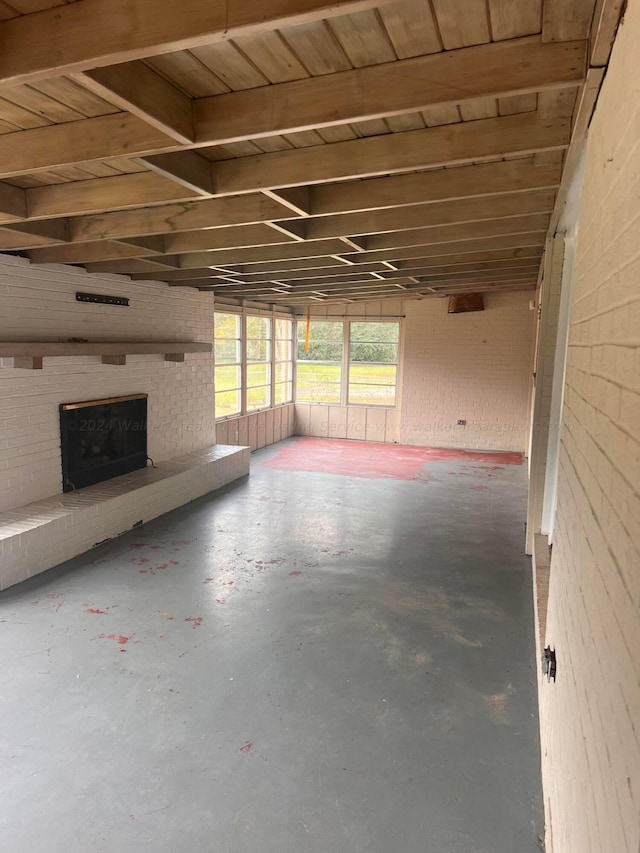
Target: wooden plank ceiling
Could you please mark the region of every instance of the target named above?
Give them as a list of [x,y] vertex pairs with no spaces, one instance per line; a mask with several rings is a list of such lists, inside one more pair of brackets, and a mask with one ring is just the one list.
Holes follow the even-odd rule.
[[24,254],[33,262],[84,265],[89,272],[129,274],[132,280],[163,280],[170,285],[211,290],[219,298],[287,305],[535,288],[547,229],[561,206],[570,168],[595,100],[620,7],[614,0],[257,0],[180,0],[0,0],[0,251]]

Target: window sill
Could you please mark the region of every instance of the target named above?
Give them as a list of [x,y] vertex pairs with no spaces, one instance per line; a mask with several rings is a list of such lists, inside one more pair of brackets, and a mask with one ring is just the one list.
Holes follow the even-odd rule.
[[296,400],[294,404],[317,406],[327,406],[341,408],[368,409],[366,408],[385,410],[395,410],[398,408],[397,404],[391,405],[363,404],[346,404],[331,402],[310,401]]
[[215,422],[218,423],[235,420],[240,418],[258,414],[283,408],[294,404],[292,400],[287,402],[250,411],[250,412],[241,413],[215,418]]

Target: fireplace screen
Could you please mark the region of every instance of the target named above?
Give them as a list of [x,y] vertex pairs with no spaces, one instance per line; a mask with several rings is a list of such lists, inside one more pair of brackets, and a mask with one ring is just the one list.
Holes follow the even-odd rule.
[[100,482],[145,467],[147,462],[147,394],[137,394],[123,397],[66,404],[60,406],[61,443],[63,491],[67,492]]

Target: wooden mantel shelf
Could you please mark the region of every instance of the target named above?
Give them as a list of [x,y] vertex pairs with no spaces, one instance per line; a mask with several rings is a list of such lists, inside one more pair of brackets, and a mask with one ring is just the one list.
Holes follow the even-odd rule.
[[145,342],[141,341],[66,342],[19,341],[21,342],[0,342],[0,358],[13,358],[13,366],[17,368],[34,369],[42,369],[44,358],[79,356],[101,356],[103,364],[120,365],[126,364],[126,355],[155,354],[164,354],[165,361],[182,362],[186,353],[212,352],[212,344],[204,342],[158,341]]

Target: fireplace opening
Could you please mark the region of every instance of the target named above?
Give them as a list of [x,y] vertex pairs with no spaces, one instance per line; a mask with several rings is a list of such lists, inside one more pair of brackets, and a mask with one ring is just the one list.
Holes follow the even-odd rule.
[[137,394],[122,397],[65,404],[60,405],[60,421],[63,492],[69,492],[146,467],[147,461],[147,394]]

